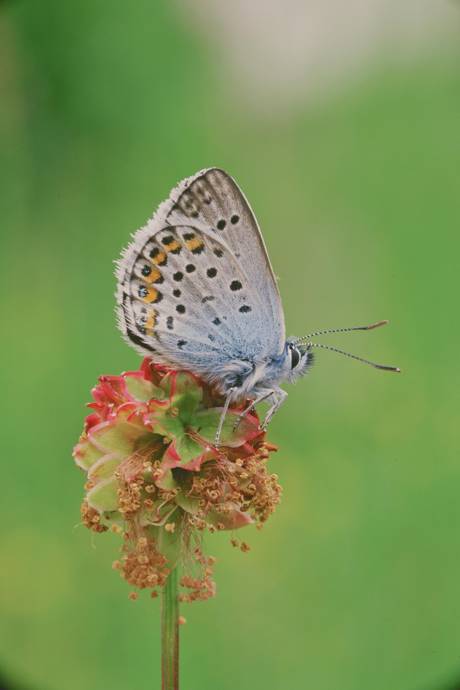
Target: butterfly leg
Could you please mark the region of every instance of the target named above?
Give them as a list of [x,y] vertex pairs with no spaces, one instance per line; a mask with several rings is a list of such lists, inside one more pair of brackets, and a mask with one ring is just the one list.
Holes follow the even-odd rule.
[[219,445],[220,438],[223,426],[225,419],[230,403],[232,395],[236,389],[236,386],[229,389],[224,405],[219,422],[215,436],[215,445]]
[[278,410],[286,399],[288,394],[283,390],[279,388],[272,390],[271,392],[273,396],[274,400],[272,407],[268,411],[265,418],[261,428],[265,431],[274,415]]
[[273,395],[273,390],[263,392],[259,395],[239,414],[233,428],[234,432],[236,430],[244,417],[255,408],[256,405]]

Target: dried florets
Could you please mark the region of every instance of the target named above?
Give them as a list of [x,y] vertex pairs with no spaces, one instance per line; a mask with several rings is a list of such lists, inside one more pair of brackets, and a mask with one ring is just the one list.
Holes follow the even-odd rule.
[[[266,442],[256,414],[252,412],[234,426],[244,405],[228,409],[219,448],[215,446],[213,440],[222,409],[222,399],[194,375],[153,364],[146,359],[139,370],[118,376],[102,376],[93,391],[92,413],[86,418],[84,431],[74,450],[75,461],[87,473],[86,492],[81,511],[83,525],[96,532],[111,531],[123,536],[122,557],[113,565],[131,585],[139,589],[149,588],[154,598],[158,588],[163,586],[170,571],[179,561],[183,571],[181,601],[191,601],[208,598],[215,594],[215,584],[212,578],[213,558],[203,554],[200,535],[205,531],[236,530],[252,522],[260,528],[275,509],[281,493],[277,475],[270,473],[267,467],[268,455],[277,448]],[[249,550],[249,545],[234,538],[230,541],[243,552]]]

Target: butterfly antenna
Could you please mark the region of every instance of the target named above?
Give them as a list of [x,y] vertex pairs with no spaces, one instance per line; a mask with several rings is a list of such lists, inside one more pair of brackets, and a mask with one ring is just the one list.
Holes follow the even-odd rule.
[[376,322],[369,325],[352,327],[343,328],[329,329],[318,331],[299,338],[294,342],[298,343],[308,341],[312,337],[328,334],[335,333],[341,333],[355,331],[368,331],[389,324],[388,320],[382,320],[377,322]]
[[356,360],[369,365],[375,368],[383,370],[397,372],[399,373],[402,370],[398,367],[392,366],[379,364],[358,356],[352,354],[332,346],[317,343],[313,343],[309,342],[306,349],[318,348],[332,351]]

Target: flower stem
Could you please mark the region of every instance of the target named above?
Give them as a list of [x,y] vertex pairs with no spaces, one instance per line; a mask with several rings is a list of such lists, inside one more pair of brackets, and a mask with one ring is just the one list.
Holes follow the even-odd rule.
[[178,567],[176,566],[170,573],[163,588],[162,597],[161,622],[162,668],[162,690],[179,690],[179,619],[178,582]]

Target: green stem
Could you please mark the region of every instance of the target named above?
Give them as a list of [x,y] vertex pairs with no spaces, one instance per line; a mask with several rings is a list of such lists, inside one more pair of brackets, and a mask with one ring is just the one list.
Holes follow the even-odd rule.
[[178,567],[176,567],[170,573],[164,586],[162,596],[161,624],[162,664],[162,690],[179,690],[179,620],[178,581]]

